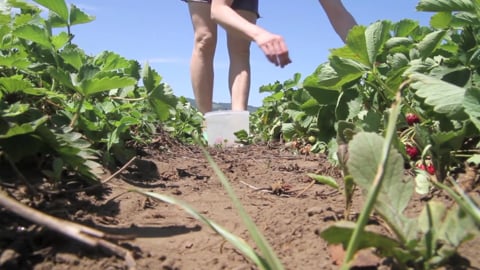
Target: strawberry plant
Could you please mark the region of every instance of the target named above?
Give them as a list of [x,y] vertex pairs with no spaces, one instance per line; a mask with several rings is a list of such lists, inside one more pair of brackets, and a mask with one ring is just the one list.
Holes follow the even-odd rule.
[[432,18],[430,27],[420,26],[417,22],[407,19],[394,23],[387,21],[379,21],[369,26],[358,26],[351,29],[345,47],[332,50],[328,62],[319,66],[315,72],[304,80],[303,85],[322,107],[331,108],[320,112],[319,119],[336,119],[321,123],[328,126],[319,126],[319,130],[331,130],[336,128],[336,122],[343,121],[354,123],[357,128],[365,131],[382,133],[384,129],[385,116],[393,100],[395,91],[407,80],[408,87],[403,92],[405,102],[402,109],[405,121],[399,119],[398,131],[410,136],[394,141],[394,145],[402,154],[406,155],[406,145],[415,146],[417,150],[430,158],[435,166],[438,179],[444,179],[449,169],[464,160],[478,153],[479,131],[478,116],[479,92],[478,83],[479,73],[478,4],[474,1],[459,0],[449,2],[419,1],[418,10],[437,12]]
[[[405,20],[395,23],[380,21],[368,26],[355,27],[350,33],[345,47],[333,50],[328,63],[322,64],[303,84],[318,102],[326,103],[329,96],[336,105],[331,116],[337,118],[337,144],[341,146],[348,142],[348,156],[344,170],[362,190],[362,194],[366,195],[366,204],[356,224],[341,222],[320,233],[329,243],[342,243],[348,247],[344,268],[346,269],[356,250],[367,247],[375,247],[383,256],[392,257],[402,268],[429,269],[440,266],[449,260],[460,245],[478,234],[478,206],[458,186],[450,171],[454,167],[462,167],[463,161],[478,162],[480,128],[478,124],[480,103],[478,53],[480,6],[476,1],[461,0],[447,1],[420,0],[417,9],[424,11],[438,12],[432,16],[430,27],[420,27],[416,22]],[[449,208],[442,203],[433,201],[427,203],[422,213],[416,217],[407,217],[403,213],[415,189],[426,189],[418,182],[419,174],[432,184],[447,191],[459,204]],[[393,238],[363,231],[372,210],[381,216],[393,233]],[[416,183],[404,173],[404,165],[409,162],[418,169]],[[346,135],[341,121],[346,121],[354,126],[347,129],[356,131],[352,139],[338,140]],[[455,192],[443,183],[447,178],[456,188]]]
[[[101,163],[114,165],[116,161],[124,162],[135,155],[135,150],[129,147],[133,141],[136,145],[148,143],[159,128],[171,127],[182,138],[188,138],[194,128],[200,129],[201,120],[196,119],[188,126],[181,127],[170,120],[194,115],[196,111],[174,96],[168,85],[162,82],[162,77],[146,64],[142,68],[137,61],[126,59],[115,53],[106,51],[94,56],[88,55],[73,42],[72,26],[95,20],[74,5],[67,6],[65,0],[36,0],[37,5],[29,2],[9,0],[2,6],[0,32],[0,162],[7,161],[13,167],[25,160],[33,160],[49,179],[60,180],[70,173],[76,173],[90,180],[98,179]],[[49,12],[48,18],[43,18],[41,6]]]

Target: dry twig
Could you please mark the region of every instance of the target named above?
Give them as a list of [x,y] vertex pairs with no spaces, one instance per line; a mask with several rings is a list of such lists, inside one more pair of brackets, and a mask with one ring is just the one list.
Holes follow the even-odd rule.
[[105,233],[95,229],[51,216],[37,210],[29,207],[8,196],[5,192],[0,191],[0,206],[4,207],[7,210],[35,223],[43,226],[79,241],[91,247],[100,247],[111,253],[124,259],[129,269],[133,270],[137,267],[135,261],[130,251],[106,240],[109,239],[122,240],[131,239],[130,236],[109,235]]

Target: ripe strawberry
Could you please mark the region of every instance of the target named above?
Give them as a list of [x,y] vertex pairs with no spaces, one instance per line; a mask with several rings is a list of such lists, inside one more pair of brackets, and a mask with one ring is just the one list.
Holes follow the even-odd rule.
[[423,164],[423,162],[419,161],[416,163],[416,167],[422,170],[427,171],[430,175],[434,175],[435,173],[435,169],[433,163],[427,161],[427,165]]
[[419,150],[414,146],[410,145],[406,145],[406,151],[408,155],[409,155],[411,159],[413,159],[419,154]]
[[415,114],[411,113],[407,113],[406,116],[406,120],[408,124],[409,125],[411,126],[415,124],[415,123],[419,123],[420,122],[420,118]]
[[435,173],[435,168],[433,164],[431,162],[428,166],[427,164],[426,170],[429,174],[434,175]]

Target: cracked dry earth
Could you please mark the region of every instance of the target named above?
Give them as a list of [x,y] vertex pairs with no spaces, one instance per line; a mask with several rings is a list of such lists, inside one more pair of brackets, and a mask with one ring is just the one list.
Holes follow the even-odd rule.
[[[136,161],[109,182],[105,189],[68,194],[45,195],[38,207],[49,214],[89,226],[111,234],[134,235],[135,239],[116,242],[134,254],[136,269],[256,269],[254,265],[209,228],[177,207],[133,193],[126,192],[124,188],[133,187],[168,195],[185,201],[201,213],[252,244],[251,238],[218,179],[200,149],[173,143],[168,151],[159,151],[158,145],[153,145],[148,149],[144,149]],[[241,202],[273,247],[286,269],[338,269],[338,248],[329,247],[317,233],[335,221],[343,218],[344,200],[342,193],[324,185],[316,184],[307,189],[312,180],[306,174],[313,173],[331,176],[340,181],[341,175],[322,155],[300,155],[279,146],[251,145],[238,148],[208,150],[228,178]],[[86,246],[48,230],[44,230],[4,210],[0,210],[0,269],[128,269],[125,261],[104,251]],[[470,269],[480,269],[480,242],[476,239],[463,245],[459,252],[470,265]],[[390,269],[371,254],[366,254],[367,258],[359,259],[358,269]],[[362,200],[356,191],[353,204],[352,217],[356,217],[362,206]],[[416,197],[407,210],[412,213],[418,213],[425,202]],[[370,229],[388,233],[379,220],[371,219]],[[253,189],[270,187],[275,183],[282,183],[277,193]],[[4,188],[16,197],[21,196],[12,188]],[[439,198],[446,201],[446,195]]]

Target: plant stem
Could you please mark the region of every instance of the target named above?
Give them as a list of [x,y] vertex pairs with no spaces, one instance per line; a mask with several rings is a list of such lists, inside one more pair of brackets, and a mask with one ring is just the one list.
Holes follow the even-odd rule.
[[85,96],[82,95],[76,110],[75,114],[72,119],[69,125],[70,129],[71,127],[72,129],[78,120],[80,113],[82,107],[85,100]]
[[385,141],[383,146],[381,159],[378,165],[377,172],[372,187],[369,192],[365,206],[360,215],[359,219],[351,237],[349,243],[341,270],[348,270],[350,264],[359,245],[360,240],[360,236],[366,225],[370,215],[373,210],[376,200],[381,189],[381,185],[384,178],[384,174],[389,155],[392,140],[396,130],[396,123],[400,112],[401,98],[401,91],[397,91],[396,98],[392,105],[385,137]]

